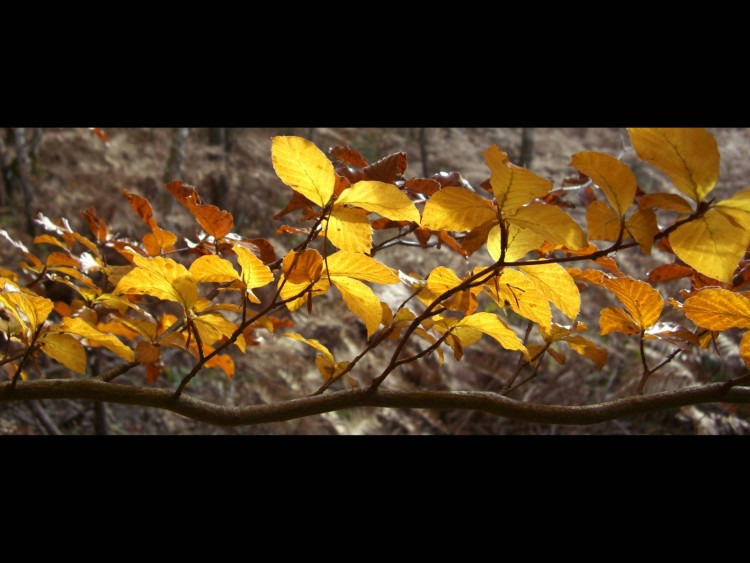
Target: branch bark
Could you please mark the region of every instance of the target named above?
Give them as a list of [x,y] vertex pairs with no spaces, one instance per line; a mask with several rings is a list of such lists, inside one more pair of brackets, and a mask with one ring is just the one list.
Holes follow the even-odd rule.
[[82,380],[58,379],[19,382],[13,391],[10,383],[0,383],[0,399],[1,403],[46,399],[91,400],[165,409],[198,421],[219,426],[236,426],[285,421],[345,409],[360,407],[469,410],[480,411],[497,416],[525,422],[568,425],[588,425],[651,412],[691,405],[717,402],[737,404],[750,404],[750,387],[727,387],[727,383],[717,383],[643,396],[632,396],[603,403],[581,406],[547,405],[521,402],[490,392],[403,391],[363,388],[301,398],[280,403],[230,407],[207,402],[184,395],[177,397],[172,389],[143,388],[88,379]]

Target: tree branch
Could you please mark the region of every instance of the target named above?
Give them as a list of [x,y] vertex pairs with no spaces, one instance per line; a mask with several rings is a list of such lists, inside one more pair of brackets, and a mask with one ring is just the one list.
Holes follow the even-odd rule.
[[183,395],[176,397],[171,389],[144,388],[105,382],[95,379],[19,381],[13,391],[9,382],[0,384],[0,403],[45,399],[91,400],[165,409],[204,423],[222,426],[239,426],[284,421],[350,408],[361,407],[473,410],[524,422],[570,425],[588,425],[671,408],[714,402],[741,404],[750,404],[750,387],[727,387],[725,383],[716,383],[650,395],[632,396],[603,403],[581,406],[548,405],[520,402],[491,392],[403,391],[376,389],[367,387],[296,399],[280,403],[232,407],[218,405]]

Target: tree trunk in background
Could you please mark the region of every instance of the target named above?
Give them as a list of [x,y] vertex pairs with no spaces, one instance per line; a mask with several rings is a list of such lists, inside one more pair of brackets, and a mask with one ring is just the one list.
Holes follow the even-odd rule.
[[33,187],[31,181],[29,157],[27,149],[25,136],[26,128],[15,128],[15,142],[17,151],[18,169],[23,198],[23,204],[26,221],[26,229],[28,234],[33,237],[35,233],[32,210],[33,200]]
[[225,128],[208,128],[208,137],[209,145],[216,146],[220,145],[224,142],[225,136],[224,134],[226,130]]
[[523,128],[522,133],[522,141],[520,155],[520,165],[524,167],[530,168],[532,164],[533,160],[535,137],[535,128]]
[[225,128],[224,133],[224,146],[226,154],[230,154],[234,151],[235,132],[235,128]]
[[32,137],[31,141],[30,154],[33,168],[36,172],[36,167],[39,155],[40,148],[42,135],[42,128],[34,128]]
[[426,128],[419,128],[419,139],[421,156],[422,164],[422,175],[424,178],[428,178],[429,169],[428,162],[428,149]]
[[3,180],[3,184],[0,188],[0,206],[5,207],[7,204],[9,198],[13,191],[13,177],[9,159],[6,150],[4,141],[0,135],[0,170]]
[[[163,178],[163,183],[169,183],[176,179],[180,179],[181,169],[185,156],[189,128],[175,128],[172,132],[172,139],[170,151]],[[161,200],[161,211],[167,216],[171,211],[174,198],[167,190],[163,190]]]

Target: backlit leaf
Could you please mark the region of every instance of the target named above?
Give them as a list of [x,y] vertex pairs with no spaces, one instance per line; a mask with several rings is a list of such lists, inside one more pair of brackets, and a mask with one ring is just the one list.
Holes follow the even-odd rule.
[[[529,252],[538,248],[544,243],[545,238],[532,230],[509,224],[508,229],[508,244],[505,257],[505,262],[511,262],[519,260],[526,256]],[[489,254],[495,261],[499,260],[501,252],[501,245],[500,226],[496,223],[490,231],[487,240],[487,249]]]
[[666,174],[678,189],[697,202],[703,200],[714,188],[719,178],[720,156],[715,139],[707,130],[700,128],[629,128],[628,131],[633,145],[639,158],[654,166]]
[[368,339],[377,330],[381,323],[382,317],[382,310],[380,305],[380,301],[370,288],[360,281],[351,278],[338,276],[331,276],[331,280],[333,284],[340,292],[344,301],[349,309],[358,317],[362,320],[366,327]]
[[615,241],[619,238],[621,223],[619,218],[609,205],[602,201],[594,201],[587,207],[586,212],[589,239],[603,241]]
[[367,167],[368,162],[360,153],[348,146],[342,147],[332,147],[330,151],[332,156],[342,161],[357,167]]
[[[458,286],[462,281],[449,267],[437,266],[429,275],[427,281],[427,286],[420,293],[418,297],[423,303],[428,304],[432,302],[444,293]],[[467,313],[471,313],[477,308],[477,302],[476,295],[481,291],[481,287],[477,287],[466,290],[460,291],[449,298],[442,303],[447,309],[455,311],[463,311]]]
[[231,262],[216,255],[205,255],[199,257],[190,265],[189,272],[195,282],[213,282],[222,283],[234,281],[240,279],[238,274]]
[[190,310],[197,299],[197,288],[188,271],[184,266],[169,258],[158,257],[146,258],[134,253],[132,257],[136,267],[120,279],[113,293],[116,295],[125,294],[150,295],[157,298],[176,302],[181,304],[185,310]]
[[327,257],[328,270],[331,276],[342,276],[382,284],[389,284],[398,283],[401,279],[390,268],[370,257],[363,254],[345,251],[342,250]]
[[702,216],[680,226],[668,238],[673,250],[682,261],[691,266],[700,273],[723,282],[731,283],[738,264],[743,257],[750,241],[750,230],[739,226],[716,210],[712,209]]
[[104,333],[90,325],[80,318],[75,318],[67,317],[62,319],[61,323],[51,329],[56,332],[74,334],[85,338],[89,341],[105,347],[120,357],[129,362],[134,361],[134,352],[113,335]]
[[522,342],[511,328],[510,328],[500,319],[495,314],[479,312],[465,317],[459,321],[454,329],[454,334],[460,337],[463,330],[470,329],[476,330],[488,335],[494,339],[504,348],[508,350],[518,350],[528,357],[528,352]]
[[[199,333],[203,343],[212,345],[223,337],[229,338],[237,330],[238,326],[217,314],[207,314],[194,317],[192,320],[193,325]],[[241,352],[245,352],[246,346],[244,338],[241,334],[234,342]]]
[[694,270],[690,267],[677,264],[664,264],[657,267],[648,274],[648,282],[653,283],[669,281],[682,278],[687,277],[693,274]]
[[377,213],[384,217],[396,221],[411,221],[419,223],[420,219],[419,212],[409,198],[394,185],[375,181],[359,181],[349,189],[343,192],[337,201],[337,205],[346,204],[362,208],[368,211]]
[[630,168],[611,155],[587,151],[574,154],[570,165],[574,167],[590,178],[603,192],[612,208],[620,218],[625,216],[626,212],[633,202],[635,197],[637,185],[635,176]]
[[640,330],[638,326],[633,320],[625,311],[618,307],[607,307],[601,310],[599,320],[600,330],[600,334],[605,335],[614,332],[619,332],[628,335],[639,334]]
[[308,283],[316,280],[320,277],[323,266],[323,258],[317,250],[313,249],[307,249],[300,253],[291,250],[282,261],[282,271],[287,280],[291,283],[296,284]]
[[645,208],[637,210],[626,222],[626,232],[638,243],[641,250],[644,255],[650,255],[653,244],[654,238],[660,231],[655,214],[652,209]]
[[326,155],[316,146],[311,142],[300,137],[288,136],[275,136],[272,141],[272,160],[274,169],[281,180],[287,185],[311,201],[322,207],[327,204],[334,192],[335,176],[333,165]]
[[[4,305],[9,312],[13,314],[23,328],[28,326],[32,334],[42,325],[54,308],[54,303],[49,299],[39,296],[19,291],[8,291],[7,290],[0,292],[0,304]],[[6,281],[6,289],[9,284]]]
[[80,374],[85,374],[87,365],[85,351],[82,345],[74,338],[71,335],[52,332],[49,331],[44,333],[40,341],[42,351],[47,355],[64,365],[73,371]]
[[491,173],[490,183],[499,208],[506,214],[511,214],[517,209],[536,198],[544,196],[553,186],[552,182],[539,176],[528,169],[511,164],[507,154],[499,149],[496,145],[492,145],[488,150],[482,153],[485,157],[485,162]]
[[315,339],[307,339],[301,336],[300,334],[287,332],[283,334],[283,336],[300,341],[312,347],[322,354],[326,358],[333,364],[335,362],[335,358],[328,348]]
[[564,338],[562,341],[566,342],[575,352],[593,361],[597,368],[601,371],[606,363],[608,356],[608,351],[605,349],[598,346],[589,340],[579,335],[572,335]]
[[517,268],[527,276],[542,293],[552,303],[564,314],[571,319],[575,319],[578,315],[581,303],[580,294],[574,280],[566,270],[559,264],[540,264],[531,266],[521,266]]
[[707,288],[686,299],[682,309],[687,317],[698,326],[713,331],[722,331],[732,328],[750,328],[750,299],[744,295],[719,288]]
[[326,234],[331,243],[341,250],[364,253],[370,253],[372,244],[372,229],[365,210],[339,207],[332,212],[327,222],[323,223],[321,232]]
[[136,344],[135,355],[136,361],[143,364],[153,363],[159,361],[161,354],[161,348],[147,341],[141,341]]
[[716,204],[716,209],[721,212],[735,219],[738,224],[743,225],[750,223],[750,190],[744,190],[735,194],[731,197],[721,201]]
[[482,287],[500,307],[509,307],[521,316],[538,324],[544,330],[550,330],[552,315],[548,298],[536,287],[540,280],[532,280],[519,270],[509,268],[505,268],[498,277],[497,283],[492,279]]
[[676,194],[658,193],[653,194],[647,194],[639,199],[638,206],[639,209],[650,208],[657,208],[676,211],[680,213],[692,213],[692,208],[689,202],[682,197]]
[[627,277],[610,279],[605,282],[604,286],[615,294],[641,330],[645,330],[657,322],[663,309],[664,301],[660,294],[647,283]]
[[262,287],[274,281],[274,276],[270,269],[255,255],[244,247],[239,245],[234,245],[234,251],[237,256],[238,263],[241,268],[241,277],[247,289],[249,290]]
[[533,203],[525,207],[518,209],[515,214],[508,218],[509,222],[519,227],[527,228],[539,234],[549,241],[566,246],[571,249],[585,248],[588,244],[585,235],[578,224],[568,215],[558,207],[537,203]]
[[216,239],[221,239],[232,231],[233,225],[233,218],[231,214],[226,211],[220,209],[216,206],[204,203],[193,186],[185,184],[178,180],[166,184],[166,187],[177,199],[194,217],[205,232]]
[[434,194],[425,205],[421,224],[422,228],[437,231],[443,230],[454,231],[469,231],[489,221],[497,220],[496,213],[489,201],[465,189],[456,187],[446,187]]
[[399,152],[387,156],[365,167],[362,171],[366,179],[388,183],[392,183],[402,176],[407,167],[407,158],[405,152]]

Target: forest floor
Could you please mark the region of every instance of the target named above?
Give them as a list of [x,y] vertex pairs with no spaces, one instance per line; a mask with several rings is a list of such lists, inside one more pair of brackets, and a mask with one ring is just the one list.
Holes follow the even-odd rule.
[[[750,433],[747,416],[720,405],[680,409],[585,427],[569,427],[519,423],[478,413],[410,410],[357,409],[280,423],[234,428],[220,428],[196,422],[166,411],[120,405],[101,407],[81,401],[43,401],[36,405],[18,403],[0,404],[0,434],[44,434],[37,409],[43,409],[65,434],[94,434],[97,416],[105,419],[112,434],[639,434]],[[52,218],[67,217],[74,229],[88,232],[79,212],[91,206],[120,233],[142,237],[142,226],[122,196],[123,189],[145,196],[154,204],[159,225],[194,239],[196,225],[181,206],[169,204],[161,182],[170,147],[169,129],[107,129],[108,146],[84,129],[44,129],[33,176],[34,192],[33,210]],[[495,143],[516,162],[522,140],[520,128],[456,128],[427,130],[427,169],[423,171],[417,128],[316,128],[314,141],[323,149],[350,144],[372,162],[400,150],[408,154],[407,178],[457,170],[475,187],[489,177],[481,152]],[[231,381],[221,374],[208,373],[195,379],[187,391],[196,396],[227,405],[266,403],[292,398],[313,391],[320,383],[313,352],[288,339],[269,337],[263,346],[249,350],[246,356],[236,356],[237,374]],[[244,236],[269,238],[280,254],[290,247],[290,241],[274,234],[281,223],[271,218],[286,204],[291,193],[276,176],[271,165],[271,136],[279,134],[305,135],[306,129],[246,129],[234,130],[234,146],[228,158],[228,193],[219,194],[227,210],[235,216],[235,230]],[[539,376],[513,396],[542,403],[585,404],[632,394],[640,372],[636,346],[600,336],[601,343],[611,351],[610,361],[601,373],[589,362],[571,356],[565,365],[545,364]],[[403,388],[464,389],[500,389],[509,375],[515,357],[483,340],[458,363],[448,358],[442,367],[432,359],[394,374],[388,384]],[[560,185],[573,171],[569,166],[571,155],[584,149],[619,155],[628,142],[623,128],[537,128],[532,170]],[[331,299],[311,315],[296,313],[294,330],[327,344],[339,358],[351,357],[363,344],[356,319],[341,303]],[[209,204],[224,169],[223,147],[209,145],[207,129],[191,129],[180,179],[192,184]],[[747,187],[750,165],[745,155],[750,143],[750,129],[712,128],[722,154],[721,181],[716,193],[722,197]],[[726,378],[726,364],[711,359],[710,354],[687,354],[653,377],[646,392]],[[459,275],[482,263],[482,249],[468,262],[446,248],[420,251],[398,247],[388,251],[387,263],[424,275],[439,264],[454,268]],[[658,172],[638,162],[631,150],[625,151],[622,159],[635,167],[640,186],[646,191],[665,188],[666,180]],[[0,227],[30,246],[30,237],[24,233],[23,217],[13,203],[0,210]],[[595,324],[599,309],[612,303],[599,292],[584,292],[583,320]],[[625,271],[642,276],[658,262],[637,253],[623,261]],[[2,239],[0,253],[3,267],[13,268],[19,257],[16,250]],[[155,386],[174,386],[185,366],[176,365]],[[725,342],[729,364],[736,366],[735,341]],[[122,377],[123,383],[143,384],[143,374],[133,373]],[[374,369],[385,359],[377,354],[363,367]],[[379,295],[384,301],[396,301],[402,296],[396,291]],[[664,290],[676,292],[681,286],[673,284]]]

